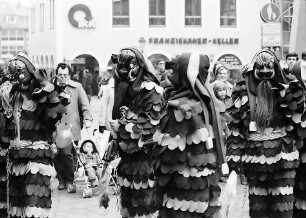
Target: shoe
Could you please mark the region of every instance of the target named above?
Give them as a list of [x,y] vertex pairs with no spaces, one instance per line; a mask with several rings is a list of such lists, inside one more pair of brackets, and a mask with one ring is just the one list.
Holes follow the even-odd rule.
[[91,188],[94,188],[98,186],[98,181],[97,180],[93,180],[92,182],[91,180]]
[[67,183],[66,187],[67,185],[67,189],[68,193],[76,193],[76,185],[72,183]]
[[66,189],[66,185],[65,181],[61,180],[59,180],[58,190],[62,190]]
[[58,190],[62,190],[66,189],[66,185],[64,184],[59,184],[58,186]]
[[221,183],[227,183],[227,181],[228,177],[221,177],[220,180]]

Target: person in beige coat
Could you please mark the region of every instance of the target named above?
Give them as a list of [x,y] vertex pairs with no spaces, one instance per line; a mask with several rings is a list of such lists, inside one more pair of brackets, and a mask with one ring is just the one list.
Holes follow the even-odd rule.
[[112,137],[113,135],[113,131],[110,125],[110,121],[112,117],[112,113],[114,102],[114,79],[111,74],[111,77],[108,84],[103,87],[103,94],[101,100],[100,107],[99,126],[99,130],[102,134],[104,131],[104,130],[108,130],[112,132]]
[[[57,132],[62,132],[62,131],[70,129],[72,135],[72,139],[76,145],[81,138],[81,130],[83,127],[87,128],[91,128],[92,118],[89,102],[86,94],[81,84],[77,82],[71,80],[70,77],[72,71],[70,65],[63,63],[59,63],[56,69],[56,78],[59,84],[66,92],[70,94],[71,102],[67,107],[67,112],[63,114],[62,118],[57,124]],[[73,146],[73,142],[72,144],[66,146],[58,149],[59,150],[58,154],[54,157],[54,163],[57,174],[59,180],[59,184],[58,189],[62,190],[67,188],[68,192],[71,193],[75,192],[74,177],[76,152]]]

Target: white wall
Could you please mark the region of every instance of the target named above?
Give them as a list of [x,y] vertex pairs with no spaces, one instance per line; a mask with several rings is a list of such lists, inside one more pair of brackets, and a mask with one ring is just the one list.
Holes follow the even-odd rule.
[[[36,56],[40,60],[42,55],[45,60],[47,55],[49,62],[49,67],[55,67],[51,66],[51,57],[52,55],[55,63],[57,60],[56,44],[57,40],[57,32],[56,25],[57,27],[56,21],[53,29],[50,29],[50,9],[49,0],[31,0],[31,3],[29,13],[29,24],[32,25],[31,18],[32,20],[31,13],[31,8],[35,6],[35,31],[36,32],[32,33],[32,28],[30,25],[29,32],[29,57],[32,58],[33,56],[36,63]],[[39,4],[43,2],[45,6],[44,13],[44,30],[40,32],[40,9]],[[59,9],[56,8],[57,4],[55,2],[55,11]],[[55,12],[55,19],[57,18],[58,14]],[[41,66],[41,63],[38,64],[42,67],[47,67],[45,66]],[[55,0],[57,2],[61,1]]]
[[[67,59],[72,59],[81,54],[89,54],[94,56],[98,61],[101,68],[107,67],[106,66],[111,54],[117,52],[122,48],[128,46],[139,46],[138,40],[141,36],[147,40],[144,51],[147,56],[156,53],[160,53],[169,57],[180,53],[194,50],[202,52],[216,58],[227,52],[231,52],[241,58],[243,64],[248,63],[252,57],[261,47],[261,27],[260,10],[267,0],[237,0],[237,28],[229,29],[219,27],[220,13],[220,6],[218,0],[202,0],[202,27],[185,27],[184,22],[184,4],[185,0],[166,0],[166,27],[149,27],[148,15],[149,11],[149,0],[130,0],[130,27],[112,27],[112,0],[106,0],[95,1],[89,0],[83,0],[81,3],[86,5],[90,8],[93,17],[96,23],[96,29],[78,29],[73,27],[68,20],[68,11],[74,5],[81,2],[78,0],[55,0],[56,6],[55,17],[58,19],[54,30],[47,29],[49,23],[45,23],[45,32],[39,32],[39,27],[37,26],[35,34],[30,34],[30,51],[38,53],[54,53],[56,56],[56,61],[60,61],[64,56]],[[239,45],[223,45],[213,44],[197,45],[149,44],[148,40],[152,37],[199,38],[239,38]],[[36,10],[37,19],[35,23],[39,26],[39,5]],[[37,3],[44,0],[35,0],[36,5]],[[59,9],[59,4],[63,6]],[[48,22],[46,18],[44,22]]]

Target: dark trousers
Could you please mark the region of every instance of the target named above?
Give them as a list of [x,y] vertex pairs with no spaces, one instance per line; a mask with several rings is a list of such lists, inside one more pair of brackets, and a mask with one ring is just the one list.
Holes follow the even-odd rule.
[[76,169],[76,158],[77,156],[76,151],[72,144],[67,147],[62,149],[59,149],[59,151],[56,156],[55,154],[54,160],[54,164],[56,172],[57,172],[58,178],[60,182],[73,183],[74,179],[74,173]]

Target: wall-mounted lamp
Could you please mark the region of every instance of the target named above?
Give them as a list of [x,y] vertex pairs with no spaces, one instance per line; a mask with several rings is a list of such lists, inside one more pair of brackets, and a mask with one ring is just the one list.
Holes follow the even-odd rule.
[[146,41],[144,37],[141,37],[138,42],[139,42],[139,47],[141,52],[143,53],[144,52],[144,48],[146,43]]

